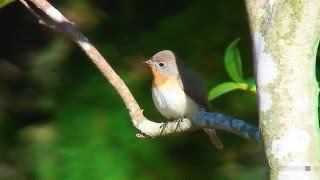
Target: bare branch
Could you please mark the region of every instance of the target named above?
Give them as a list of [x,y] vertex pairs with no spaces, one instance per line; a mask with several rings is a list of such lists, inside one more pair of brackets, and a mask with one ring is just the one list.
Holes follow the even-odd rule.
[[55,8],[45,0],[28,0],[27,2],[31,3],[46,16],[46,18],[42,17],[33,10],[24,0],[20,0],[21,3],[25,5],[28,10],[45,26],[52,30],[57,31],[65,35],[73,41],[77,43],[107,79],[116,90],[124,102],[128,110],[134,126],[142,133],[137,135],[137,137],[143,138],[148,136],[153,137],[172,134],[187,131],[191,131],[206,128],[212,128],[224,130],[241,136],[245,138],[256,142],[260,142],[260,134],[258,129],[248,124],[241,120],[234,119],[230,117],[215,113],[208,113],[200,110],[197,115],[191,119],[182,119],[171,122],[163,123],[156,123],[147,119],[143,114],[142,110],[125,84],[94,46],[89,41],[86,37],[77,30],[73,23],[66,18]]
[[[216,113],[209,113],[204,111],[200,111],[197,115],[190,119],[179,119],[175,121],[171,122],[163,123],[156,123],[151,121],[147,119],[144,120],[140,123],[135,125],[138,129],[146,135],[153,137],[167,135],[174,133],[178,133],[186,131],[191,131],[206,128],[213,128],[222,130],[227,131],[240,136],[254,142],[261,143],[260,131],[255,127],[246,123],[241,120],[235,119],[231,117]],[[142,135],[142,138],[146,136]],[[140,133],[139,136],[138,137],[141,137]],[[135,121],[132,122],[135,123]]]

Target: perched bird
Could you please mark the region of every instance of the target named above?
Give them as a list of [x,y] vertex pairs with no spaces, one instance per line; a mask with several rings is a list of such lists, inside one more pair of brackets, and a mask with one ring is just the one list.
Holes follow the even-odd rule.
[[[207,92],[204,84],[201,79],[197,74],[192,71],[187,69],[180,64],[176,59],[174,53],[168,50],[164,50],[157,53],[149,60],[144,62],[150,66],[152,73],[153,77],[152,88],[152,97],[156,107],[161,114],[165,117],[169,119],[191,118],[197,114],[200,108],[204,108],[209,113],[212,109],[207,97]],[[218,149],[222,149],[223,145],[216,133],[214,129],[203,129],[209,135],[210,139],[213,143]]]

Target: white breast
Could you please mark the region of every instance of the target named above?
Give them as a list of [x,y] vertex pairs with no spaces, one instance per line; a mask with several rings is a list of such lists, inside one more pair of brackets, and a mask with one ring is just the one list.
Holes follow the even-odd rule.
[[152,94],[153,100],[157,109],[159,110],[162,115],[169,119],[173,118],[176,119],[184,117],[189,117],[189,118],[195,115],[198,111],[198,105],[190,98],[184,92],[178,84],[171,81],[167,82],[159,88],[152,88]]

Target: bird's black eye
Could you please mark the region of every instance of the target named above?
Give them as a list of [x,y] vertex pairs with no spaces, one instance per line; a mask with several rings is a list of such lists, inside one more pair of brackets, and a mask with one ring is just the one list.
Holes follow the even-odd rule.
[[157,65],[159,65],[159,67],[164,67],[165,65],[165,63],[161,62]]

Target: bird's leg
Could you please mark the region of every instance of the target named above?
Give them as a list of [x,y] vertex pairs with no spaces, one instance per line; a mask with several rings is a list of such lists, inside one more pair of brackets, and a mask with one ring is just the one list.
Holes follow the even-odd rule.
[[174,118],[170,118],[168,122],[162,123],[163,124],[159,127],[161,128],[161,133],[159,134],[162,134],[164,130],[167,126],[169,122],[171,122],[175,120],[175,121],[177,124],[176,129],[175,127],[175,132],[185,117],[181,117],[183,118],[180,118],[176,120]]
[[176,120],[177,124],[177,125],[175,129],[175,132],[185,117],[181,117],[183,118],[180,118]]
[[[169,122],[169,121],[167,122],[161,124],[163,125],[160,125],[161,130],[160,134],[162,134],[164,130],[167,126]],[[170,118],[170,122],[172,120],[174,119],[172,118]]]

